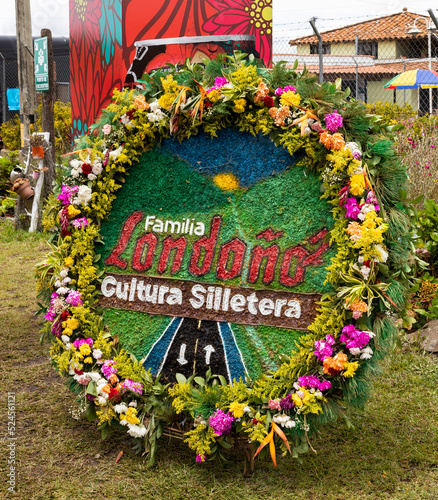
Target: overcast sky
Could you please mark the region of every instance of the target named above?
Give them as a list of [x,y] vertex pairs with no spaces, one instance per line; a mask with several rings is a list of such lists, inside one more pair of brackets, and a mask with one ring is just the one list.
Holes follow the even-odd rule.
[[[402,11],[403,7],[407,7],[409,11],[425,15],[430,7],[437,11],[435,0],[389,0],[385,1],[373,0],[314,0],[308,2],[297,0],[273,0],[274,10],[274,34],[277,44],[281,44],[281,40],[285,40],[306,34],[309,29],[308,20],[313,17],[317,17],[317,26],[321,31],[342,26],[371,18],[390,14]],[[68,0],[31,0],[31,8],[33,35],[39,35],[41,28],[48,28],[52,30],[53,36],[68,36]],[[0,35],[15,35],[15,0],[0,0]],[[303,3],[311,4],[311,8],[302,8]]]

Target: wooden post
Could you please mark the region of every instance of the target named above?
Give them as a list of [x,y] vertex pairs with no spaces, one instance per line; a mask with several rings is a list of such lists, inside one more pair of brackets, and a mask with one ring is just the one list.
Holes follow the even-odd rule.
[[[30,133],[30,124],[34,117],[35,101],[35,90],[34,69],[33,48],[30,6],[30,0],[16,0],[16,15],[17,49],[18,75],[20,98],[20,113],[23,132],[24,148],[23,153],[30,147],[29,143]],[[16,205],[15,216],[15,228],[22,229],[26,227],[25,207],[26,205],[25,201],[19,198]]]
[[47,198],[53,189],[53,182],[56,176],[56,161],[55,140],[54,117],[54,104],[56,97],[56,91],[54,77],[54,64],[52,42],[52,35],[50,29],[41,29],[41,37],[47,37],[48,72],[49,82],[49,91],[42,91],[42,132],[46,132],[50,133],[49,148],[45,153],[44,160],[45,167],[49,170],[46,170],[44,178],[44,185],[42,194],[43,200]]

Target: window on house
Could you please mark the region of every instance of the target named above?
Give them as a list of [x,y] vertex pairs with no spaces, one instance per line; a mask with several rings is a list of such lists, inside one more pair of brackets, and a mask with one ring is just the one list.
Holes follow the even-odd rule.
[[358,55],[366,55],[371,56],[375,58],[377,58],[378,54],[378,46],[377,42],[363,42],[359,41],[358,44]]
[[[310,47],[310,54],[319,54],[319,44],[311,44]],[[323,43],[323,54],[329,55],[330,53],[331,55],[331,45],[328,43]]]

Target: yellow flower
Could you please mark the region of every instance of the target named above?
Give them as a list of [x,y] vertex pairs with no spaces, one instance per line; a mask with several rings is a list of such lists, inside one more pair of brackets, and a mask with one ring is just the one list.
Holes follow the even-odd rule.
[[218,101],[221,97],[221,92],[215,89],[214,89],[209,92],[208,93],[208,100],[213,103]]
[[129,407],[126,413],[127,414],[123,414],[120,416],[120,420],[126,420],[128,423],[133,424],[140,424],[140,420],[136,417],[137,411],[134,407]]
[[229,411],[233,413],[233,415],[235,418],[239,418],[243,417],[244,413],[244,409],[246,405],[243,403],[232,402],[229,407]]
[[90,347],[86,342],[79,347],[79,350],[82,356],[88,356],[90,353],[91,355],[91,349]]
[[281,96],[280,101],[280,103],[286,106],[290,106],[293,105],[297,106],[300,105],[301,100],[301,96],[297,93],[294,91],[289,90],[289,91],[284,92]]
[[217,175],[216,175],[213,180],[216,185],[221,189],[225,191],[233,191],[237,189],[238,189],[239,185],[238,180],[233,173],[222,173]]
[[63,331],[63,334],[69,336],[74,332],[71,329],[67,328],[66,327]]
[[353,377],[355,373],[359,366],[359,362],[357,361],[353,361],[355,362],[349,362],[344,365],[344,369],[345,368],[347,369],[343,372],[343,376],[348,378],[349,377]]
[[77,319],[73,318],[68,318],[67,320],[63,322],[63,326],[66,328],[73,330],[77,329],[79,326],[79,322]]
[[76,208],[72,205],[69,205],[68,208],[68,217],[71,219],[75,217],[81,213],[81,211]]
[[72,266],[74,261],[73,261],[72,257],[68,256],[70,257],[65,258],[64,263],[66,267],[70,267]]
[[93,361],[92,357],[89,356],[84,359],[84,363],[89,363],[89,364],[93,363]]
[[236,99],[238,100],[234,100],[235,107],[234,105],[233,111],[237,113],[243,113],[245,110],[246,100],[244,99]]
[[364,174],[356,174],[351,177],[350,192],[353,196],[358,196],[362,195],[365,189],[365,179],[363,175]]

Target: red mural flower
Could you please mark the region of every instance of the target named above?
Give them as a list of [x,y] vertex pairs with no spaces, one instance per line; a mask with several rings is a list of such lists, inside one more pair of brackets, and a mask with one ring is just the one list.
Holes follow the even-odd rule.
[[269,63],[272,58],[272,0],[207,0],[218,12],[208,19],[203,26],[203,29],[209,33],[218,35],[235,34],[250,34],[256,36],[256,49],[265,63]]

